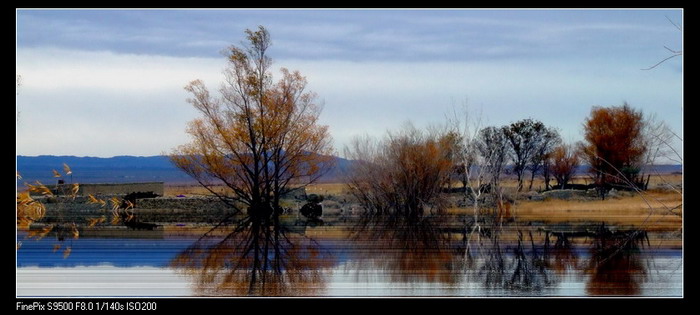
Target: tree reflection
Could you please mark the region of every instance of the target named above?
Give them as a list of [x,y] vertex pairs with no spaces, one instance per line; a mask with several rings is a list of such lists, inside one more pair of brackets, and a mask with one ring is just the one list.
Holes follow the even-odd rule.
[[[486,288],[522,291],[541,290],[558,281],[551,274],[551,267],[547,255],[546,248],[541,248],[535,244],[532,234],[528,231],[529,245],[524,236],[522,230],[506,231],[499,227],[495,227],[490,233],[483,235],[489,240],[477,247],[476,256],[470,265],[477,268],[478,279]],[[518,237],[516,243],[510,246],[501,244],[501,236],[506,233],[517,233]]]
[[454,283],[459,280],[459,275],[456,271],[457,258],[452,249],[449,241],[439,228],[442,221],[439,217],[432,217],[415,220],[375,216],[371,217],[365,217],[362,222],[354,227],[352,240],[357,254],[358,262],[362,264],[364,268],[370,267],[375,270],[387,271],[390,276],[390,280],[394,282],[429,282]]
[[267,296],[300,296],[317,295],[324,289],[325,281],[322,271],[333,264],[333,257],[315,241],[300,234],[284,233],[275,234],[269,227],[240,224],[237,228],[223,237],[205,235],[171,261],[171,266],[178,268],[193,279],[195,292],[199,295],[210,296],[239,296],[244,295]]
[[586,286],[587,295],[641,295],[641,284],[647,279],[647,268],[644,262],[644,256],[641,250],[645,240],[649,244],[646,232],[638,230],[612,232],[602,224],[596,234],[591,256],[587,270],[590,276]]
[[442,230],[446,225],[446,200],[441,188],[449,181],[453,163],[455,135],[438,128],[424,132],[407,123],[400,131],[388,133],[384,139],[356,138],[345,151],[346,156],[355,161],[347,179],[350,191],[364,211],[351,232],[361,259],[372,263],[376,269],[392,270],[392,281],[413,281],[419,279],[427,281],[454,281],[453,256],[449,242]]

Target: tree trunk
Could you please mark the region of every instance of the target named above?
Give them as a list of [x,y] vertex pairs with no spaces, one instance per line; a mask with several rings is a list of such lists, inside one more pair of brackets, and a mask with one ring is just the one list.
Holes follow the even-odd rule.
[[643,190],[647,191],[646,190],[648,189],[649,181],[650,183],[650,178],[651,174],[648,174],[646,182],[644,184]]

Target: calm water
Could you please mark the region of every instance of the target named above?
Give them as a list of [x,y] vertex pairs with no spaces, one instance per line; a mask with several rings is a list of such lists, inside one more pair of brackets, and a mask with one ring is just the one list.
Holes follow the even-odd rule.
[[[302,295],[325,296],[575,296],[602,295],[665,296],[682,296],[682,252],[678,250],[659,250],[647,249],[622,263],[625,270],[582,272],[589,255],[586,248],[577,248],[562,259],[556,260],[545,270],[534,272],[519,285],[495,285],[487,280],[500,275],[512,280],[512,271],[515,267],[512,251],[504,250],[505,272],[500,273],[484,267],[477,262],[468,268],[459,264],[460,259],[408,256],[402,252],[366,253],[345,243],[319,242],[321,249],[331,255],[313,269],[313,277],[299,277],[299,282],[286,283],[290,292],[298,292]],[[72,247],[71,255],[63,259],[62,248],[54,252],[55,239],[23,240],[17,253],[17,296],[176,296],[229,295],[230,291],[218,292],[216,286],[198,282],[197,278],[170,267],[172,260],[194,242],[194,239],[109,239],[85,238],[65,241],[62,245]]]

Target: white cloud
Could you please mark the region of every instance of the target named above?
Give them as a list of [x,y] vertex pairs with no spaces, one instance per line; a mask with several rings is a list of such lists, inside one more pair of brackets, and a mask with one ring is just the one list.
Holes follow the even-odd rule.
[[[528,117],[534,118],[561,129],[565,139],[579,139],[581,122],[588,114],[592,105],[618,105],[625,101],[650,113],[656,113],[677,131],[681,131],[681,79],[677,72],[666,67],[653,72],[640,71],[636,61],[613,63],[573,60],[527,61],[519,60],[475,62],[365,62],[279,59],[273,65],[299,71],[309,79],[309,86],[325,104],[321,122],[329,125],[339,151],[354,136],[364,134],[379,136],[410,119],[420,126],[443,121],[447,112],[467,97],[471,107],[482,108],[487,124],[500,125]],[[55,154],[106,156],[127,154],[155,156],[189,140],[184,132],[187,123],[198,114],[184,101],[189,95],[181,88],[193,79],[203,79],[212,91],[218,89],[225,58],[186,58],[61,50],[18,48],[17,72],[23,76],[23,84],[17,97],[17,107],[21,112],[17,132],[17,153],[24,155]]]
[[108,52],[90,52],[53,49],[18,49],[17,65],[16,69],[23,79],[17,100],[17,108],[20,113],[17,131],[17,152],[24,155],[57,154],[108,156],[124,154],[143,155],[156,155],[188,140],[184,131],[187,122],[195,117],[196,113],[185,101],[188,96],[183,88],[190,80],[203,79],[215,90],[222,78],[221,71],[225,62],[223,58],[184,58],[138,55],[121,55]]
[[174,87],[182,88],[190,81],[196,78],[200,78],[206,81],[218,81],[222,79],[221,70],[225,64],[225,59],[218,58],[171,57],[167,56],[118,54],[106,51],[93,52],[58,49],[19,48],[17,52],[17,71],[24,79],[24,83],[27,89],[35,88],[48,89],[79,88],[118,89],[124,91],[150,91],[156,89],[170,89]]

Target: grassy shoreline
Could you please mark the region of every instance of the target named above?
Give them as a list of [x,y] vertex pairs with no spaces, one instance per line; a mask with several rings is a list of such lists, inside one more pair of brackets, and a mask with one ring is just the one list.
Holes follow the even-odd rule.
[[[546,230],[578,230],[603,223],[615,229],[626,230],[639,229],[648,232],[651,247],[681,248],[683,240],[683,214],[682,175],[652,176],[651,189],[640,193],[622,192],[614,197],[603,200],[592,198],[567,200],[552,198],[541,200],[529,200],[528,196],[536,192],[518,193],[509,192],[515,197],[510,206],[508,221],[502,237],[503,242],[512,243],[517,241],[517,230],[533,235],[533,241],[541,244]],[[138,202],[134,212],[142,221],[160,224],[159,231],[152,233],[162,235],[157,237],[198,237],[209,231],[229,210],[214,199],[202,198],[204,191],[200,186],[166,186],[165,197]],[[297,213],[304,200],[291,200],[285,201],[292,210],[283,216],[282,221],[295,232],[303,231],[308,236],[327,239],[345,239],[349,237],[350,228],[359,214],[357,208],[347,197],[347,185],[340,183],[313,184],[306,188],[306,193],[325,196],[323,220],[328,224],[324,226],[305,226],[305,219]],[[109,215],[109,211],[86,204],[65,205],[47,204],[47,223],[51,223],[51,215],[73,216],[80,229],[87,231],[83,237],[93,234],[102,237],[132,237],[138,235],[149,236],[149,231],[130,231],[121,226],[104,225],[87,229],[85,222],[86,218]],[[454,194],[449,197],[455,205],[447,209],[447,221],[453,231],[461,225],[464,217],[473,218],[473,209],[467,205],[457,206],[456,201],[465,196]],[[497,210],[482,207],[481,216]],[[514,182],[506,180],[506,189],[512,190]],[[457,241],[463,236],[458,233],[452,233],[451,237]],[[586,178],[577,178],[576,183],[583,183]],[[222,235],[227,231],[223,229],[214,233]],[[532,185],[537,188],[538,181]]]

